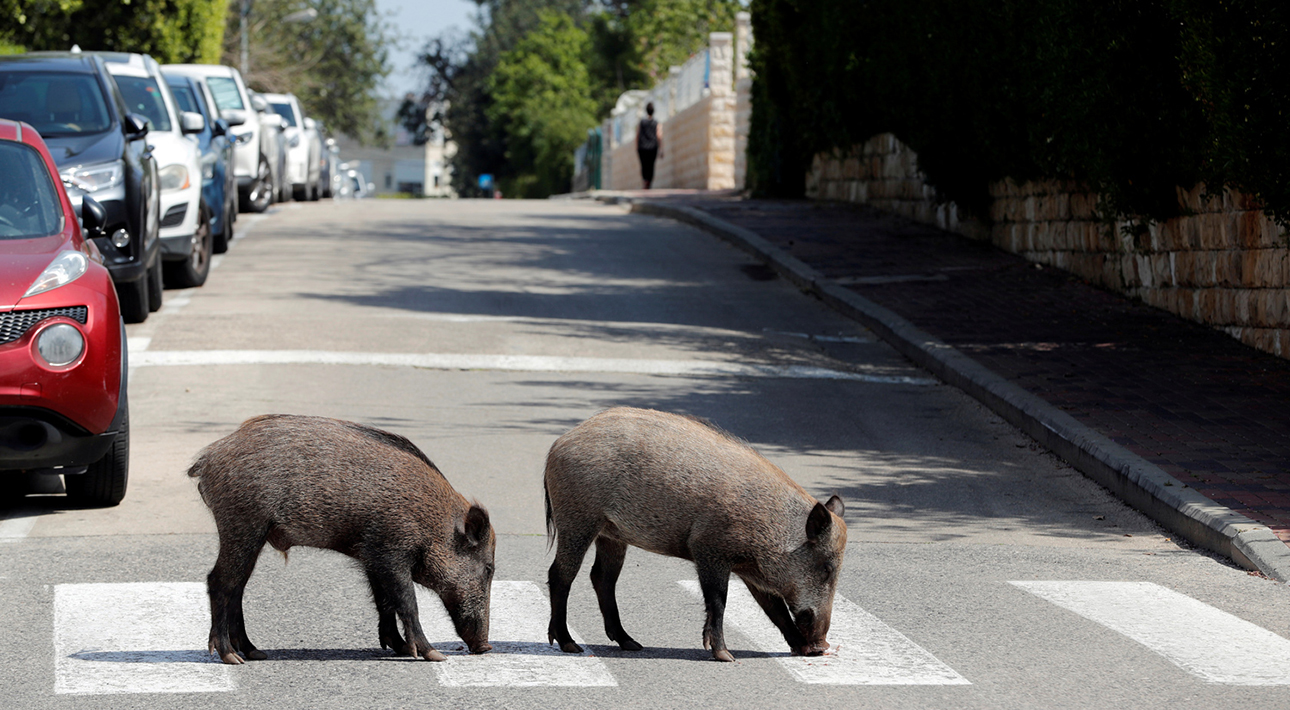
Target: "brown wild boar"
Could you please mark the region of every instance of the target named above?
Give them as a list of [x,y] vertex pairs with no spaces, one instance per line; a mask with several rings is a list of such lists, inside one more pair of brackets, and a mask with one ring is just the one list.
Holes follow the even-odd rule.
[[[428,643],[419,622],[414,582],[438,592],[459,634],[473,653],[488,652],[489,604],[494,565],[495,535],[485,509],[458,494],[424,453],[404,437],[359,424],[320,417],[269,414],[245,421],[237,431],[203,449],[188,471],[215,520],[219,535],[219,554],[208,579],[212,624],[209,649],[230,665],[267,658],[247,637],[242,607],[243,593],[265,541],[284,553],[296,545],[335,550],[358,560],[366,573],[377,610],[379,644],[399,654],[439,661],[446,659]],[[399,635],[396,618],[402,621],[404,636]]]
[[777,467],[737,438],[702,420],[653,410],[616,408],[600,412],[557,439],[548,454],[544,478],[548,543],[554,538],[557,552],[549,573],[552,612],[548,634],[566,652],[581,652],[566,624],[568,592],[589,546],[596,543],[596,557],[590,573],[609,638],[626,650],[642,649],[622,628],[614,590],[628,546],[694,561],[706,608],[703,642],[717,660],[734,661],[724,642],[723,619],[730,573],[737,574],[783,635],[795,656],[825,653],[833,599],[847,539],[843,502],[836,496],[821,504]]

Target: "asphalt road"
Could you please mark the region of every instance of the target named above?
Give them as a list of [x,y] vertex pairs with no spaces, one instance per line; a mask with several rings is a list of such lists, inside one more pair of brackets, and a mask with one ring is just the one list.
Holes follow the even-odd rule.
[[[575,202],[366,201],[285,206],[252,221],[200,290],[167,292],[166,307],[143,324],[131,326],[131,488],[120,507],[73,510],[57,495],[28,497],[21,508],[0,511],[0,690],[8,707],[406,706],[487,707],[1103,707],[1290,707],[1290,606],[1286,588],[1185,547],[961,393],[919,371],[859,327],[778,279],[734,249],[692,228],[606,206]],[[571,601],[570,624],[589,649],[583,657],[560,656],[545,645],[545,547],[541,487],[544,453],[557,436],[597,411],[619,404],[699,414],[742,436],[819,498],[836,492],[846,500],[849,542],[830,639],[841,647],[830,658],[794,659],[764,634],[756,614],[726,623],[735,665],[712,663],[701,645],[702,603],[682,584],[695,578],[688,564],[632,549],[618,589],[625,627],[647,648],[631,654],[607,643],[584,566]],[[459,491],[486,504],[498,535],[492,654],[464,658],[449,632],[429,635],[451,658],[441,665],[391,657],[376,645],[376,618],[361,574],[339,554],[304,549],[264,554],[247,591],[248,631],[271,660],[230,668],[207,659],[204,581],[218,547],[213,524],[185,470],[195,453],[251,416],[271,412],[325,415],[369,423],[409,436],[433,459]],[[441,613],[427,597],[422,619]]]

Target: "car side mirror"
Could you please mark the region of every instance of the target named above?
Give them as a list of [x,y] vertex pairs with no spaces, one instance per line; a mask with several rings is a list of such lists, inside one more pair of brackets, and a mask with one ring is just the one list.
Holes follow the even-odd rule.
[[228,134],[230,125],[226,120],[220,118],[213,121],[211,128],[213,137],[223,136]]
[[181,113],[181,129],[184,134],[189,134],[200,133],[206,129],[206,123],[204,117],[198,113],[185,111]]
[[250,97],[252,108],[261,113],[269,111],[269,105],[266,99],[258,95],[254,95]]
[[135,113],[127,113],[124,118],[124,130],[127,137],[132,140],[139,139],[145,136],[149,130],[150,122],[144,117]]
[[316,130],[317,126],[317,122],[312,118],[306,117],[304,120],[304,129],[311,131]]
[[245,124],[248,119],[248,113],[242,109],[226,109],[221,112],[221,118],[230,126],[239,126]]
[[107,220],[107,214],[105,208],[95,199],[87,195],[82,197],[81,208],[81,216],[83,231],[92,237],[103,236],[104,230]]

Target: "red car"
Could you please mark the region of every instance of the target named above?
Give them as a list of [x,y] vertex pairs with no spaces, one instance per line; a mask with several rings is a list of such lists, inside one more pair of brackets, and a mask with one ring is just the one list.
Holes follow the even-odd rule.
[[[125,336],[115,289],[98,249],[85,237],[45,143],[31,125],[0,119],[0,493],[22,494],[34,475],[63,475],[68,497],[88,505],[115,505],[123,498],[127,484],[129,448]],[[88,197],[82,207],[86,231],[92,234],[101,229],[106,216],[103,207]]]

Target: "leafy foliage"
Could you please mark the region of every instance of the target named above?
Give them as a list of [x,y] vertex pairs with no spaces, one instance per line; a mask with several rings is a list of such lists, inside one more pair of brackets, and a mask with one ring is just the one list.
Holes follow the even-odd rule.
[[540,15],[538,27],[526,34],[514,48],[503,53],[488,84],[494,99],[487,112],[491,121],[507,126],[511,138],[506,157],[519,175],[512,185],[503,185],[503,191],[525,197],[544,196],[567,189],[574,150],[586,139],[586,129],[596,123],[596,107],[584,58],[588,54],[591,44],[587,32],[576,26],[568,15],[548,11]]
[[[259,91],[296,94],[307,114],[321,121],[331,130],[339,131],[362,141],[384,140],[376,90],[381,78],[390,71],[385,47],[394,34],[382,21],[373,0],[311,0],[309,6],[318,11],[314,20],[286,23],[283,18],[301,8],[295,0],[255,0],[249,19],[249,71],[245,78],[249,85]],[[223,64],[240,65],[239,2],[233,0],[227,14]]]
[[147,53],[162,63],[197,62],[218,62],[224,29],[223,20],[228,0],[0,0],[0,46],[7,45],[12,49],[41,50],[67,50],[75,43],[85,50],[102,50]]
[[1085,182],[1102,195],[1105,216],[1159,220],[1179,213],[1176,190],[1203,180],[1212,188],[1226,184],[1257,195],[1276,215],[1290,214],[1290,136],[1284,127],[1290,100],[1284,79],[1290,66],[1290,6],[1270,0],[1108,0],[1094,4],[1072,0],[753,0],[755,88],[749,175],[755,189],[765,194],[800,195],[811,156],[822,151],[844,150],[878,133],[893,132],[920,154],[920,167],[942,195],[980,214],[988,203],[987,184],[1001,178],[1063,177]]

